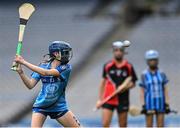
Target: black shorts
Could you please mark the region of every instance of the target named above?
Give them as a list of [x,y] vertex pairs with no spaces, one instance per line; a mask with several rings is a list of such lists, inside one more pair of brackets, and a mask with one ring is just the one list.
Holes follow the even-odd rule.
[[129,104],[126,103],[126,104],[113,105],[105,103],[102,107],[103,108],[110,109],[108,110],[114,111],[114,109],[116,109],[118,113],[125,112],[127,112],[129,109]]
[[37,108],[33,108],[33,113],[40,113],[47,117],[48,116],[50,116],[51,119],[57,119],[61,117],[67,113],[69,111],[67,110],[56,112],[49,112],[43,111]]

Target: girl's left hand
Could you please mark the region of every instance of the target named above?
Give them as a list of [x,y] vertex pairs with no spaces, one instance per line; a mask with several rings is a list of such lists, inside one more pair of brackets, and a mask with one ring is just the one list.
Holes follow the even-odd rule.
[[14,61],[20,64],[23,64],[25,61],[22,56],[18,55],[16,55]]

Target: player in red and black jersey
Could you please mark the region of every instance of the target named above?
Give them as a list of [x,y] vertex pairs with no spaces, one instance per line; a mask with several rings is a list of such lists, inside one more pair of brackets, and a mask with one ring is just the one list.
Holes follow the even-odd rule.
[[123,93],[119,94],[118,95],[107,102],[102,106],[103,110],[103,120],[102,120],[104,128],[105,127],[109,127],[110,125],[113,113],[113,110],[116,109],[118,113],[119,125],[121,127],[126,127],[127,125],[127,118],[129,106],[129,89],[135,86],[135,83],[137,79],[137,77],[133,67],[125,58],[124,60],[125,50],[125,46],[124,42],[123,42],[118,41],[113,43],[113,52],[114,58],[110,61],[104,65],[102,79],[99,92],[99,99],[97,103],[97,105],[105,98],[112,94],[116,89],[117,87],[121,85],[128,76],[132,76],[132,81],[130,85],[128,85],[128,87]]

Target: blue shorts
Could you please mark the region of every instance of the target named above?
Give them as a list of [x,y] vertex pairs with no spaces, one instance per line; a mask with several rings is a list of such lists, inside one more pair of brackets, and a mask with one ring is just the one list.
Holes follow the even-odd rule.
[[40,113],[47,117],[48,116],[50,116],[51,119],[57,119],[61,117],[66,114],[69,110],[60,111],[56,112],[50,112],[42,111],[41,109],[37,108],[33,108],[33,113]]

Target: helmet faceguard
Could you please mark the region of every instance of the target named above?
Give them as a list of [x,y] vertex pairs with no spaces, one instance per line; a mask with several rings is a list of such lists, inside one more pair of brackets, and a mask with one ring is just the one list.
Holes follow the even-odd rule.
[[70,49],[65,49],[60,52],[60,60],[58,61],[62,61],[61,62],[66,64],[67,63],[70,61],[73,55],[72,48],[68,48]]

